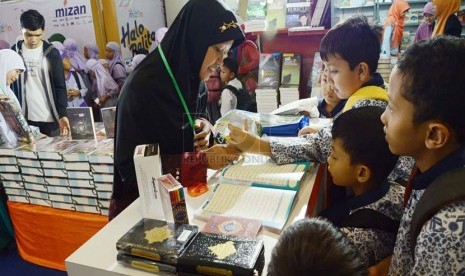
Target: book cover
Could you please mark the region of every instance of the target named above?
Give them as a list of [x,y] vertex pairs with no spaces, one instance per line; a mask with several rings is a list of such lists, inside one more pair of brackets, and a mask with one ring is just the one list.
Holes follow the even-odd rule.
[[253,219],[249,219],[238,217],[227,216],[213,215],[206,223],[202,231],[202,232],[219,234],[229,236],[229,235],[242,237],[255,238],[259,232],[261,228],[262,224],[260,220]]
[[317,114],[319,114],[317,107],[318,105],[318,98],[316,97],[310,97],[312,98],[301,99],[290,103],[285,105],[283,105],[271,112],[272,115],[297,115],[302,114],[302,112],[306,113],[313,117]]
[[116,111],[116,107],[110,107],[106,108],[102,108],[101,110],[102,120],[104,125],[106,137],[109,138],[114,138],[115,136],[115,123]]
[[80,143],[79,141],[76,141],[64,139],[56,139],[46,147],[42,148],[37,151],[39,159],[50,160],[63,160],[63,154],[68,151],[69,151],[74,147]]
[[298,87],[300,83],[301,65],[301,55],[297,53],[284,53],[282,59],[282,69],[281,86],[288,87]]
[[148,272],[155,273],[159,273],[161,272],[173,275],[176,275],[176,267],[174,266],[157,262],[147,259],[127,254],[121,253],[123,252],[118,252],[117,257],[117,261],[127,266]]
[[239,237],[219,235],[210,233],[205,233],[199,232],[181,255],[178,261],[178,271],[179,275],[193,274],[214,275],[261,275],[264,267],[264,245],[262,240]]
[[247,20],[264,20],[266,19],[267,7],[267,0],[248,0],[247,11]]
[[32,132],[26,120],[19,109],[18,109],[14,100],[4,98],[0,100],[0,111],[5,121],[11,130],[16,136],[18,141],[30,143],[34,141],[34,137]]
[[63,158],[65,162],[87,162],[88,160],[87,154],[97,149],[99,144],[94,140],[90,140],[78,144],[70,150],[66,152],[63,156]]
[[277,52],[273,53],[265,54],[260,54],[258,81],[258,88],[278,88],[280,80],[281,57],[281,53]]
[[305,26],[310,26],[311,15],[310,11],[311,1],[307,0],[288,0],[286,7],[286,28],[300,27]]
[[92,108],[90,107],[67,107],[67,113],[70,124],[71,136],[73,140],[79,140],[86,139],[88,140],[93,139],[97,140],[95,129]]
[[286,27],[285,15],[286,13],[286,1],[284,0],[268,0],[267,8],[266,23],[267,30],[271,30],[282,29]]
[[165,219],[166,221],[174,223],[177,225],[185,224],[189,224],[186,204],[183,187],[171,174],[167,174],[157,178],[157,179]]
[[198,227],[194,225],[190,225],[186,224],[178,226],[164,221],[144,218],[137,223],[125,234],[117,241],[116,248],[120,252],[168,264],[176,265],[180,254],[191,240],[198,232]]

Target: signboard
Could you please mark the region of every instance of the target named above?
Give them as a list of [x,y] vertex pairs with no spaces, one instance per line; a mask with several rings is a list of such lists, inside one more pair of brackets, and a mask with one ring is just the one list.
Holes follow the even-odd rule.
[[165,18],[164,5],[162,0],[141,1],[129,0],[115,0],[116,14],[118,24],[121,48],[122,52],[122,59],[125,60],[132,58],[133,52],[140,49],[153,50],[154,47],[155,33],[158,28],[165,27]]
[[45,27],[43,40],[48,40],[54,34],[61,34],[65,37],[75,39],[78,43],[81,53],[83,53],[83,46],[88,43],[96,43],[90,0],[27,0],[29,1],[6,2],[0,3],[0,39],[7,41],[10,45],[14,44],[18,40],[22,40],[20,29],[20,15],[25,11],[31,9],[35,9],[45,17]]

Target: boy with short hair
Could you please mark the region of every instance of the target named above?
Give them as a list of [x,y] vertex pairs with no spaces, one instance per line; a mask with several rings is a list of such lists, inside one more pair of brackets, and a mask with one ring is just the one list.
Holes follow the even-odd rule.
[[[237,101],[236,92],[243,88],[242,83],[236,78],[238,69],[238,64],[236,60],[229,58],[225,58],[223,61],[223,65],[220,66],[221,71],[220,72],[220,78],[222,82],[226,84],[221,94],[221,109],[220,107],[221,116],[223,116],[231,110],[236,109],[237,105]],[[233,92],[234,88],[236,93]]]
[[223,89],[221,97],[221,115],[223,116],[231,110],[236,109],[243,110],[251,112],[257,112],[255,97],[250,95],[247,91],[244,90],[241,82],[236,78],[238,70],[238,64],[236,60],[229,58],[225,58],[221,67],[220,76],[222,82],[226,83],[226,85]]
[[26,71],[20,75],[19,80],[12,85],[12,89],[20,102],[25,117],[30,125],[38,126],[41,132],[49,136],[69,135],[70,128],[66,110],[67,104],[67,99],[66,86],[63,73],[63,66],[59,51],[42,39],[45,28],[45,18],[36,10],[25,10],[20,17],[20,24],[23,40],[19,40],[16,44],[12,46],[12,50],[16,51],[23,59],[26,67]]
[[[367,18],[360,16],[355,16],[349,18],[333,27],[323,38],[320,47],[320,54],[329,70],[328,79],[338,97],[347,101],[343,111],[363,106],[377,106],[385,108],[388,100],[387,93],[384,88],[384,81],[381,76],[376,70],[380,54],[380,32],[368,23]],[[316,133],[301,137],[289,138],[271,137],[267,139],[256,137],[237,127],[230,125],[230,142],[242,151],[264,154],[273,157],[278,164],[309,160],[324,163],[330,154],[331,148],[331,126],[325,127]],[[400,179],[407,180],[414,162],[406,160],[399,164],[391,174],[390,179]]]
[[372,266],[392,254],[398,227],[403,211],[404,188],[398,184],[388,182],[386,178],[396,164],[398,157],[392,154],[385,139],[382,123],[380,117],[384,109],[373,106],[366,106],[349,110],[340,115],[335,121],[332,128],[332,138],[331,153],[328,159],[328,169],[331,174],[335,185],[350,188],[354,193],[354,197],[349,198],[323,211],[320,215],[327,218],[344,232],[360,253],[362,258],[368,266]]
[[268,267],[268,276],[332,275],[363,276],[369,274],[366,265],[360,257],[356,249],[348,240],[339,229],[326,220],[319,218],[306,218],[297,221],[292,224],[281,234],[277,243],[273,249]]
[[[393,256],[389,271],[390,275],[462,275],[465,270],[465,199],[454,200],[440,207],[423,225],[417,237],[411,237],[412,227],[412,217],[423,197],[431,187],[432,182],[454,169],[465,166],[465,85],[465,39],[442,37],[412,45],[408,48],[391,73],[390,79],[388,107],[381,117],[390,149],[394,154],[412,156],[420,172],[411,181],[411,194],[408,188],[406,193],[408,200],[400,225]],[[444,191],[448,190],[448,183],[444,183]],[[412,242],[417,244],[412,251]],[[424,68],[434,68],[434,70],[424,70]]]

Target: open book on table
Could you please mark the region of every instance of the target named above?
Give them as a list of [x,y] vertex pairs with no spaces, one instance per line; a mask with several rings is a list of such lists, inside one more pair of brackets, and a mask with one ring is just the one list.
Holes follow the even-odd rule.
[[261,220],[264,227],[276,232],[280,232],[284,226],[290,214],[300,186],[310,168],[312,163],[308,162],[304,162],[284,165],[278,165],[270,158],[254,155],[246,155],[244,159],[224,169],[221,174],[219,183],[214,188],[211,194],[201,207],[194,215],[194,217],[203,220],[207,220],[213,215],[226,215]]

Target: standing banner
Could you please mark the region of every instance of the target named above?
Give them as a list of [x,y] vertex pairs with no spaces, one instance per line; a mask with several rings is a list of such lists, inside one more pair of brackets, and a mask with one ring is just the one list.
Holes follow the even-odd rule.
[[128,0],[115,0],[116,14],[118,25],[122,55],[122,59],[127,62],[128,60],[132,59],[133,53],[141,49],[144,49],[150,51],[154,49],[155,33],[158,28],[165,27],[165,16],[163,0],[140,1]]
[[91,6],[90,0],[25,0],[23,1],[18,1],[0,3],[0,38],[12,45],[18,40],[22,40],[20,29],[20,15],[25,11],[31,9],[35,9],[45,17],[45,29],[43,39],[47,41],[53,35],[58,36],[62,35],[66,38],[74,38],[78,43],[81,53],[83,53],[83,46],[88,43],[96,43]]

